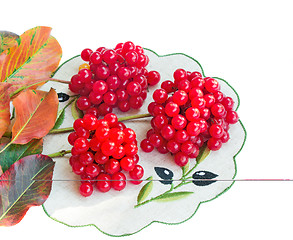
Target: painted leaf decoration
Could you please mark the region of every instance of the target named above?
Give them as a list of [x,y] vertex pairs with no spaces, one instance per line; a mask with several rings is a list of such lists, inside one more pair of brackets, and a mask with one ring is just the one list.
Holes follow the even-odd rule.
[[192,176],[193,179],[195,179],[191,182],[197,186],[206,186],[211,184],[215,182],[217,181],[215,180],[209,180],[218,177],[218,175],[208,171],[196,171]]
[[[5,149],[5,151],[1,152],[0,155],[0,167],[1,167],[3,172],[4,172],[10,168],[15,162],[26,156],[43,153],[42,152],[43,148],[43,140],[41,139],[35,139],[24,145],[14,144],[12,144]],[[7,142],[6,143],[2,141],[4,143],[0,143],[0,150],[6,146]]]
[[176,192],[166,193],[162,195],[162,196],[155,200],[161,202],[165,202],[177,200],[187,197],[192,194],[193,194],[193,192],[183,191],[179,192]]
[[174,173],[169,169],[162,167],[156,167],[154,168],[157,175],[162,179],[164,180],[160,180],[161,183],[166,185],[168,184],[172,184],[173,180]]
[[77,108],[76,103],[77,99],[76,98],[71,107],[71,111],[72,115],[75,120],[79,118],[82,118],[83,117],[83,113]]
[[8,90],[11,86],[11,84],[5,83],[0,83],[0,139],[6,131],[8,127],[10,124],[10,98],[8,92]]
[[17,39],[20,37],[16,34],[8,31],[0,31],[0,54],[6,50],[18,44]]
[[182,171],[182,175],[184,176],[188,171],[190,167],[190,163],[188,160],[188,162],[185,166],[181,167]]
[[8,95],[14,92],[18,89],[24,86],[28,86],[33,84],[40,83],[31,87],[35,89],[35,88],[44,83],[44,81],[49,79],[52,74],[58,67],[61,57],[62,51],[60,45],[54,37],[50,36],[51,28],[47,27],[35,27],[23,33],[18,40],[18,44],[12,47],[7,51],[3,52],[0,56],[0,82],[7,82],[12,84],[13,86],[9,88]]
[[19,95],[13,100],[13,104],[15,107],[16,120],[13,126],[12,131],[12,138],[11,142],[15,144],[25,144],[29,142],[34,138],[38,139],[44,137],[53,128],[57,116],[58,106],[58,98],[56,93],[54,89],[52,89],[48,92],[37,90],[30,90],[23,92]]
[[37,155],[31,155],[23,158],[15,163],[5,172],[0,177],[0,226],[11,226],[16,224],[21,221],[30,207],[40,205],[44,203],[48,197],[51,190],[53,171],[55,164],[50,157],[39,154]]
[[153,183],[152,179],[154,178],[150,177],[147,179],[148,181],[141,189],[139,193],[137,198],[137,202],[138,204],[145,200],[152,190],[153,187]]
[[53,128],[53,129],[57,129],[61,126],[64,121],[65,117],[65,109],[63,109],[59,112],[58,113],[57,119]]
[[197,164],[198,164],[204,160],[210,153],[210,151],[206,144],[204,144],[200,149],[199,153],[196,159]]

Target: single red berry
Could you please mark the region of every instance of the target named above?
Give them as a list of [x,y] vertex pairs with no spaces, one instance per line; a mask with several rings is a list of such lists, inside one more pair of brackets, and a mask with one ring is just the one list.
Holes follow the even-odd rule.
[[182,167],[186,165],[188,163],[189,159],[188,155],[186,155],[186,154],[182,152],[179,152],[175,154],[174,159],[175,163],[179,166]]
[[140,109],[142,107],[143,103],[143,98],[139,96],[131,96],[129,99],[129,104],[131,108],[136,109]]
[[154,146],[152,145],[148,139],[143,139],[140,144],[141,149],[145,152],[152,152],[154,150]]
[[90,135],[89,131],[86,129],[82,127],[81,127],[77,129],[76,132],[76,133],[78,137],[82,137],[86,139],[88,139]]
[[117,74],[119,78],[123,81],[124,81],[130,78],[131,74],[131,73],[129,69],[125,67],[121,67],[117,70]]
[[167,99],[168,97],[168,93],[163,89],[156,89],[153,94],[153,97],[154,101],[160,104],[164,103]]
[[115,142],[110,140],[106,140],[106,141],[102,143],[101,148],[102,153],[107,156],[111,156],[116,150],[117,147]]
[[100,151],[101,143],[96,137],[94,137],[90,140],[89,144],[89,148],[93,151],[95,152]]
[[162,129],[164,126],[168,124],[168,120],[166,116],[162,114],[158,115],[153,118],[153,122],[154,126],[158,129]]
[[82,183],[81,184],[79,190],[80,194],[85,197],[88,197],[92,195],[93,191],[93,187],[91,183],[89,182],[84,182]]
[[114,190],[119,191],[123,190],[125,188],[126,184],[126,176],[121,172],[116,172],[118,173],[114,173],[111,178],[112,182],[111,180],[111,185]]
[[94,157],[92,153],[88,151],[87,152],[81,153],[79,157],[79,160],[81,164],[86,165],[93,163],[94,159]]
[[112,154],[112,157],[116,159],[120,159],[124,157],[125,155],[125,151],[124,146],[120,145],[118,145],[115,152]]
[[107,50],[103,52],[102,57],[103,61],[109,65],[110,64],[116,62],[117,58],[117,54],[114,50],[110,49],[107,49]]
[[169,80],[165,80],[167,81],[162,82],[161,87],[163,89],[168,93],[174,92],[175,90],[175,86],[173,82]]
[[109,160],[109,156],[104,155],[102,152],[96,152],[94,156],[94,159],[96,163],[100,164],[104,164]]
[[214,138],[213,137],[211,138],[207,141],[207,146],[210,150],[215,151],[219,150],[222,146],[222,143],[220,139]]
[[85,114],[83,117],[84,127],[85,129],[90,130],[95,130],[97,128],[98,124],[98,119],[94,116],[89,114]]
[[183,143],[182,142],[181,148],[180,150],[187,155],[189,155],[194,152],[194,148],[196,148],[195,144],[193,143],[189,140],[187,141]]
[[134,168],[135,164],[135,163],[132,157],[125,157],[120,160],[120,165],[123,170],[128,172],[132,170]]
[[204,98],[206,103],[206,107],[209,108],[215,104],[216,100],[214,96],[215,95],[210,94],[206,94],[202,97]]
[[157,84],[159,82],[161,77],[160,76],[159,72],[155,71],[150,71],[148,74],[147,79],[148,85],[153,86]]
[[92,64],[96,64],[97,65],[101,63],[102,62],[102,58],[100,53],[98,52],[94,52],[90,55],[89,60]]
[[204,108],[206,106],[206,102],[204,98],[202,97],[196,97],[192,99],[191,103],[192,107],[195,107],[199,109]]
[[131,179],[138,180],[142,178],[144,174],[144,170],[142,166],[138,165],[134,165],[136,166],[129,172],[129,176],[130,174]]
[[131,96],[137,96],[141,93],[142,89],[141,85],[137,82],[131,82],[127,85],[126,89],[127,93]]
[[187,141],[190,137],[190,136],[186,130],[183,129],[181,130],[176,131],[175,135],[174,140],[179,143],[183,143]]
[[87,61],[89,61],[90,56],[93,52],[91,49],[87,48],[85,49],[83,49],[81,53],[81,56],[82,60]]
[[124,145],[125,153],[126,156],[133,156],[137,154],[138,150],[138,148],[136,144],[130,143],[126,143],[128,144]]
[[192,88],[196,88],[203,89],[205,84],[205,80],[203,79],[201,78],[203,77],[195,77],[191,79],[190,82]]
[[82,96],[78,98],[76,102],[76,106],[81,110],[83,111],[88,109],[91,105],[91,103],[88,97]]
[[167,125],[169,124],[165,125],[164,125],[161,130],[160,132],[163,138],[167,140],[171,140],[175,135],[176,130],[175,129],[172,125]]
[[238,112],[232,111],[228,111],[226,117],[226,122],[230,124],[234,124],[238,122],[239,118],[238,114],[236,113]]
[[212,137],[217,138],[221,138],[223,136],[224,132],[224,130],[222,126],[217,124],[212,124],[209,129],[209,132]]
[[173,140],[168,141],[166,146],[169,151],[174,154],[180,151],[180,145],[181,147],[180,143],[179,143],[176,141],[172,139]]
[[89,148],[89,142],[84,138],[80,137],[76,139],[74,143],[74,147],[77,153],[81,154],[82,153],[86,152]]
[[120,171],[120,164],[118,160],[116,159],[112,158],[110,159],[105,163],[104,168],[107,173],[111,174],[118,173],[116,172]]
[[170,117],[174,117],[178,115],[180,111],[180,109],[178,105],[179,104],[177,104],[173,102],[168,102],[165,107],[165,113]]
[[179,114],[178,115],[172,118],[171,122],[173,127],[177,130],[179,130],[185,128],[186,124],[187,124],[187,120],[186,119],[183,115]]
[[110,71],[109,67],[102,64],[101,64],[97,66],[96,71],[96,78],[99,79],[106,80],[110,75]]
[[187,93],[189,93],[190,89],[191,91],[191,86],[190,82],[186,79],[187,80],[181,80],[178,84],[177,86],[178,90],[182,90],[186,92]]
[[75,141],[78,137],[79,136],[75,133],[77,132],[71,132],[68,136],[68,140],[69,144],[73,146]]
[[183,69],[177,69],[173,74],[173,76],[176,84],[177,83],[178,83],[183,80],[187,80],[187,72]]
[[96,164],[92,164],[94,163],[87,165],[85,169],[85,173],[91,177],[95,177],[98,176],[101,170],[99,166]]
[[173,95],[173,102],[174,102],[180,106],[186,104],[188,100],[188,95],[185,91],[181,90],[177,90]]
[[90,70],[88,69],[82,69],[80,70],[79,70],[78,74],[81,81],[85,83],[89,83],[90,82],[92,78],[92,74]]
[[220,86],[217,80],[213,78],[206,78],[205,81],[205,89],[209,92],[213,93],[220,90]]
[[201,131],[200,126],[197,121],[196,122],[192,122],[188,123],[187,128],[186,126],[187,133],[191,136],[195,136],[199,135]]
[[136,134],[134,130],[130,128],[126,128],[123,130],[124,134],[124,140],[126,143],[130,143],[134,141],[136,138]]
[[83,172],[84,174],[85,166],[78,161],[74,161],[76,162],[73,162],[72,167],[72,171],[77,175],[81,175]]
[[110,175],[104,173],[100,173],[97,178],[96,186],[99,191],[102,192],[108,192],[111,188],[111,180],[110,182],[111,178]]
[[190,107],[185,111],[185,115],[188,121],[194,121],[200,117],[200,112],[198,108],[194,107]]
[[155,147],[160,147],[163,143],[163,139],[161,135],[156,133],[152,134],[149,138],[150,143]]
[[100,80],[96,81],[93,85],[93,91],[97,94],[101,95],[105,94],[108,90],[108,86],[106,82],[102,80]]
[[224,106],[220,103],[215,103],[211,108],[211,113],[216,117],[221,118],[225,117],[225,116],[227,113],[227,111],[226,111]]

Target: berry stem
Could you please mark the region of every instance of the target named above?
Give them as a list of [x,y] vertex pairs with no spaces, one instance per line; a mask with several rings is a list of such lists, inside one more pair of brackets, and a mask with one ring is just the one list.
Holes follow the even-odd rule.
[[142,118],[151,117],[152,115],[148,113],[146,114],[141,114],[129,116],[125,116],[125,117],[118,118],[118,122],[119,120],[120,122],[134,119],[138,119]]
[[[139,114],[137,115],[128,116],[124,117],[118,118],[118,121],[125,121],[129,120],[143,118],[152,116],[149,114]],[[67,128],[53,129],[48,133],[50,134],[65,133],[74,131],[74,128],[73,127],[69,127]]]
[[57,157],[62,157],[67,154],[72,152],[70,151],[72,150],[61,150],[61,151],[47,155],[48,156],[52,158]]
[[66,84],[70,84],[72,82],[68,81],[59,79],[50,78],[49,81],[52,81]]

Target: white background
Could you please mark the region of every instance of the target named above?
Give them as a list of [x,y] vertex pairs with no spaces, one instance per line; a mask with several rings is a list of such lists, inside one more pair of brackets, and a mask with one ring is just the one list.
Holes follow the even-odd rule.
[[[82,49],[88,47],[95,49],[101,46],[112,48],[118,43],[130,40],[137,44],[155,51],[160,55],[177,52],[184,53],[196,59],[201,63],[206,75],[223,78],[229,82],[239,94],[241,102],[238,112],[248,134],[246,144],[236,160],[238,169],[237,179],[250,178],[293,178],[292,138],[293,134],[292,122],[293,56],[293,33],[292,29],[293,17],[290,1],[269,1],[251,0],[241,1],[160,1],[156,0],[140,1],[50,1],[1,1],[1,17],[0,30],[7,30],[20,34],[33,27],[40,25],[53,27],[52,35],[59,41],[63,49],[62,62],[75,55],[79,54]],[[200,239],[292,239],[293,193],[293,182],[236,182],[230,190],[215,200],[201,205],[194,217],[183,224],[171,226],[159,224],[153,224],[135,235],[123,239],[150,239],[160,237],[167,239],[191,238]],[[0,228],[1,239],[62,239],[114,239],[91,227],[81,228],[69,228],[50,219],[45,215],[41,207],[34,207],[29,210],[23,221],[14,227]]]

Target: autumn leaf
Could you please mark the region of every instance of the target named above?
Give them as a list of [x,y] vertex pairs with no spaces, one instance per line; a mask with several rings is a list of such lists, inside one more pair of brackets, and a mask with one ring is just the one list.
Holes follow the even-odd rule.
[[62,51],[60,45],[54,37],[50,36],[51,28],[47,27],[43,27],[39,26],[31,29],[23,33],[18,40],[18,44],[3,52],[0,56],[0,82],[5,82],[13,84],[9,89],[8,94],[14,93],[18,89],[24,86],[29,86],[33,85],[31,88],[35,89],[49,79],[58,66],[61,58]]
[[38,154],[24,157],[15,163],[6,171],[0,176],[0,226],[11,226],[16,224],[21,221],[30,207],[34,206],[38,206],[44,203],[47,199],[51,191],[53,171],[55,164],[49,156]]
[[11,85],[12,84],[4,83],[0,83],[0,138],[1,138],[7,129],[10,123],[10,98],[8,92],[8,90]]
[[[16,162],[22,158],[26,156],[42,153],[43,149],[43,139],[35,139],[24,145],[16,144],[12,144],[8,147],[4,151],[0,153],[0,167],[1,167],[3,172],[4,172],[8,169]],[[3,138],[0,142],[0,150],[6,146],[9,142]]]
[[8,31],[0,31],[0,54],[6,50],[18,44],[17,41],[17,39],[20,37],[16,34]]
[[44,137],[54,126],[56,120],[58,108],[58,97],[56,92],[53,88],[48,92],[37,90],[30,90],[23,92],[17,97],[13,100],[13,104],[15,108],[16,121],[15,122],[12,129],[12,138],[11,142],[15,144],[25,144],[34,138],[38,139]]

